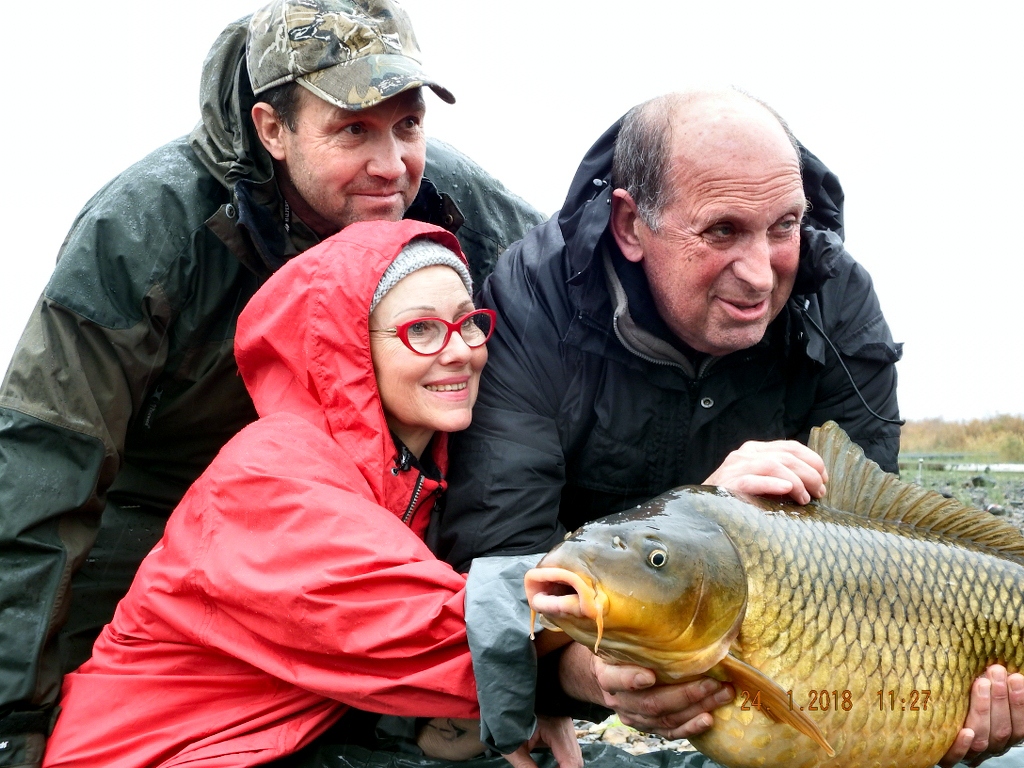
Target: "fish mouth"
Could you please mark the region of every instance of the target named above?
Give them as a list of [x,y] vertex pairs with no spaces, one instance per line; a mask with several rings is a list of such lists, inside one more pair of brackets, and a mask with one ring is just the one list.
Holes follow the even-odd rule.
[[608,596],[591,581],[572,571],[555,567],[536,567],[525,573],[524,582],[527,599],[531,608],[531,633],[538,614],[555,623],[560,619],[589,619],[596,624],[597,634],[593,651],[597,653],[603,634],[604,617],[608,609]]

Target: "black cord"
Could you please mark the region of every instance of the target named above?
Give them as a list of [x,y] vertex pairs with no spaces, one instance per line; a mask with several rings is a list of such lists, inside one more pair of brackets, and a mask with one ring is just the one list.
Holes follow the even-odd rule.
[[858,397],[869,413],[876,418],[886,423],[902,426],[906,423],[903,419],[889,419],[879,414],[869,405],[859,389],[840,352],[831,340],[809,314],[805,306],[800,308],[800,310],[806,319],[813,326],[832,349],[846,374]]

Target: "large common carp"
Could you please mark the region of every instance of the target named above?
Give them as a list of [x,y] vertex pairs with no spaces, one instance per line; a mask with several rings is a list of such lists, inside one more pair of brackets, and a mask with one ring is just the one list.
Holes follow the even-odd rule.
[[948,749],[965,720],[972,681],[994,662],[1018,672],[1024,665],[1024,536],[1009,524],[883,472],[832,422],[813,432],[809,445],[824,458],[830,480],[825,498],[805,506],[730,493],[714,487],[690,486],[676,489],[634,509],[587,524],[552,550],[526,577],[527,596],[544,618],[605,657],[653,668],[663,682],[676,681],[707,672],[735,684],[736,700],[715,712],[715,727],[691,741],[704,753],[726,766],[844,767],[877,766],[932,767]]

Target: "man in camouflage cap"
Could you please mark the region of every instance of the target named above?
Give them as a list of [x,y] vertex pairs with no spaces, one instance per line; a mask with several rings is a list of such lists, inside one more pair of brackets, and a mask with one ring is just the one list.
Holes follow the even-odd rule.
[[423,167],[423,100],[420,89],[427,85],[442,99],[453,104],[453,94],[425,75],[418,60],[419,50],[408,18],[401,8],[388,0],[357,1],[281,0],[257,12],[250,21],[247,60],[253,92],[259,100],[251,114],[259,138],[274,159],[276,176],[287,204],[322,237],[356,220],[371,218],[400,218],[413,202]]
[[423,73],[419,60],[420,52],[408,17],[400,7],[386,0],[358,3],[300,2],[275,2],[255,13],[250,23],[247,62],[254,94],[258,95],[274,87],[295,81],[319,97],[346,110],[363,110],[410,88],[428,86],[447,103],[455,103],[454,95]]
[[498,254],[542,217],[455,149],[423,137],[423,85],[450,103],[453,96],[423,72],[409,19],[389,0],[277,0],[251,18],[229,24],[214,44],[203,68],[200,122],[189,136],[170,142],[119,175],[88,202],[62,246],[57,267],[31,316],[0,391],[0,658],[0,767],[39,764],[63,673],[88,658],[94,638],[130,585],[138,564],[160,537],[168,514],[228,438],[257,417],[232,357],[235,319],[261,283],[287,260],[354,221],[410,217],[456,230],[477,281],[491,269]]

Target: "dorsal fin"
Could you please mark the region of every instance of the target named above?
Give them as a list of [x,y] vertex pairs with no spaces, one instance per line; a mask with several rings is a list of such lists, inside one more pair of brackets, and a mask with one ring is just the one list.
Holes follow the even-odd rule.
[[896,476],[885,472],[858,447],[835,422],[830,421],[811,430],[808,446],[823,458],[829,477],[826,495],[818,501],[828,507],[872,519],[897,522],[993,550],[1020,562],[1024,562],[1024,534],[1014,526],[987,513],[913,484],[904,483]]

